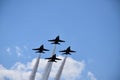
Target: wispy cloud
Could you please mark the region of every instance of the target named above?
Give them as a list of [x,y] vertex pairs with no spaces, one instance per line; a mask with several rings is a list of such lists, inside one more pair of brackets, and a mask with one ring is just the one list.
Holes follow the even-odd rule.
[[25,45],[22,47],[26,50],[28,50],[28,47]]
[[11,49],[8,47],[6,50],[7,53],[10,54],[11,54]]
[[93,73],[92,72],[88,72],[88,78],[91,80],[97,80]]
[[23,54],[22,53],[26,51],[28,51],[28,47],[26,45],[22,46],[21,47],[19,46],[9,47],[4,50],[10,55],[13,53],[16,53],[18,57],[23,56]]
[[17,55],[20,56],[22,55],[22,51],[20,47],[18,46],[15,47]]
[[[28,80],[30,76],[31,70],[32,70],[34,65],[36,61],[36,58],[34,59],[30,62],[26,63],[28,64],[24,64],[17,62],[16,64],[11,67],[11,69],[6,69],[4,66],[0,65],[0,80],[5,80],[5,78],[7,78],[11,80]],[[78,79],[76,78],[80,76],[84,68],[85,63],[83,62],[85,61],[81,61],[79,62],[71,58],[67,58],[67,60],[64,68],[63,73],[61,77],[63,78],[61,79],[68,80],[75,80]],[[38,71],[36,75],[36,80],[40,80],[42,73],[46,64],[47,64],[47,60],[41,59],[40,62],[38,69]],[[62,61],[58,61],[58,62],[53,64],[52,70],[50,75],[50,79],[53,79],[55,76],[60,65]],[[61,56],[59,57],[63,59],[63,57]]]

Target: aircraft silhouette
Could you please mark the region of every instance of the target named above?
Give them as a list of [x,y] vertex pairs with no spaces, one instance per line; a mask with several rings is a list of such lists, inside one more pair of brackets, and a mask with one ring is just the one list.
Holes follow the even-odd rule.
[[61,44],[58,42],[66,42],[62,40],[61,41],[58,35],[55,39],[49,40],[47,41],[52,42],[54,42],[50,44]]
[[77,52],[72,50],[71,51],[70,45],[67,49],[59,51],[60,52],[64,52],[62,53],[67,55],[69,55],[67,54],[71,55],[71,52]]
[[53,55],[53,56],[49,58],[45,58],[45,59],[49,59],[48,62],[58,62],[54,60],[62,60],[58,58],[56,58],[56,54]]
[[38,48],[34,49],[31,50],[37,50],[36,54],[37,53],[46,53],[43,51],[49,51],[49,50],[44,48],[44,45],[42,45]]

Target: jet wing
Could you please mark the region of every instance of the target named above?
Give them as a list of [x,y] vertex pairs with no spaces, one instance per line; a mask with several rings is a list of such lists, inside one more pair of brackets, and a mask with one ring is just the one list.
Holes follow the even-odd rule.
[[77,51],[70,50],[70,52],[75,52]]
[[58,51],[61,52],[66,52],[66,50],[60,50],[62,51]]
[[51,58],[44,58],[47,59],[53,59]]
[[39,48],[35,48],[37,49],[31,49],[34,50],[39,50]]
[[56,41],[54,40],[47,40],[50,41]]
[[50,62],[56,62],[58,61],[52,60],[47,61]]
[[64,42],[66,41],[60,40],[58,41],[60,42]]
[[57,58],[54,59],[58,60],[62,60],[63,59]]
[[71,53],[62,53],[62,55],[71,55]]
[[47,49],[42,49],[45,51],[50,51]]

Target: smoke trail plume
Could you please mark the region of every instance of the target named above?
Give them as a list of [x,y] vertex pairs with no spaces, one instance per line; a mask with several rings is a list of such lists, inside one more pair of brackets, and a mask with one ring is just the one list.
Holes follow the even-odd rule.
[[30,76],[30,79],[28,80],[35,80],[35,77],[39,63],[40,58],[41,54],[39,54],[36,62],[33,68],[32,72]]
[[63,61],[56,75],[54,80],[60,80],[61,75],[66,61],[67,57],[68,56],[66,56]]
[[55,54],[56,48],[56,43],[53,50],[53,51],[51,55],[51,56]]
[[42,80],[48,80],[49,75],[52,67],[52,62],[48,62],[45,68],[45,72],[43,73]]
[[[51,70],[53,62],[47,62],[47,64],[45,68],[45,70],[42,76],[42,80],[48,80]],[[51,55],[51,56],[55,54],[56,46],[56,44],[54,48],[54,49]]]

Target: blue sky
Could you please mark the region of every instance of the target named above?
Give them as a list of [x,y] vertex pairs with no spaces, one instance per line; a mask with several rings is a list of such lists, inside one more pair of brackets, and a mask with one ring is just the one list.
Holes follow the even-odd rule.
[[[38,47],[42,44],[44,44],[46,48],[50,49],[52,52],[53,46],[46,40],[55,38],[59,34],[61,38],[67,42],[61,44],[57,46],[57,55],[61,55],[58,52],[59,50],[67,48],[69,45],[73,49],[77,51],[78,52],[69,57],[71,57],[77,61],[79,61],[84,60],[85,64],[85,68],[83,72],[82,73],[82,79],[85,80],[86,78],[87,72],[90,71],[94,74],[97,80],[119,80],[120,78],[119,68],[120,66],[119,60],[120,52],[120,7],[119,9],[120,2],[116,0],[61,0],[33,0],[35,1],[29,0],[1,0],[0,3],[0,37],[1,35],[0,42],[0,49],[1,47],[0,54],[0,64],[9,69],[11,67],[17,62],[26,63],[31,60],[37,56],[32,49],[33,48]],[[44,58],[47,57],[51,54],[47,54],[41,56]],[[16,53],[20,53],[20,55],[18,54]]]

